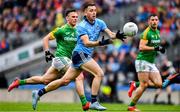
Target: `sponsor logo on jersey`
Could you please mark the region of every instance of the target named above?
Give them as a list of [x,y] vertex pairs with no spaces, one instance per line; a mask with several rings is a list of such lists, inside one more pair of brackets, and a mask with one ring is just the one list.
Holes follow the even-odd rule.
[[151,40],[151,43],[155,43],[156,45],[156,43],[160,43],[160,40]]
[[74,36],[72,37],[64,37],[64,40],[71,41],[77,41],[77,38],[74,38]]

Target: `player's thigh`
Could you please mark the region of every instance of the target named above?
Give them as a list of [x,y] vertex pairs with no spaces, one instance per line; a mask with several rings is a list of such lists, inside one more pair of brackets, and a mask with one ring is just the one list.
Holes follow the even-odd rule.
[[46,72],[42,77],[43,77],[43,80],[50,82],[58,78],[58,74],[59,74],[58,70],[51,66],[50,68],[49,66],[49,68]]
[[148,86],[149,78],[149,72],[138,72],[138,78],[140,83],[141,84],[139,85]]
[[68,70],[67,70],[65,74],[62,78],[62,79],[70,81],[75,79],[75,78],[79,76],[82,71],[82,70],[74,68],[70,66]]
[[162,85],[162,80],[161,76],[159,72],[150,72],[150,76],[149,74],[150,80],[156,85],[154,86],[161,87]]
[[58,78],[60,78],[64,76],[68,69],[69,69],[70,65],[67,65],[59,71],[58,69]]
[[103,76],[103,74],[104,74],[102,70],[95,60],[93,59],[90,60],[83,64],[81,66],[82,69],[94,75],[95,76]]

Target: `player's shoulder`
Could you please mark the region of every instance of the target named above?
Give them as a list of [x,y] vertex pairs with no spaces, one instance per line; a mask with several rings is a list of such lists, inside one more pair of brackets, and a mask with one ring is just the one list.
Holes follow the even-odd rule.
[[102,19],[96,18],[96,23],[99,24],[104,24],[105,23]]
[[102,19],[96,18],[96,21],[99,22],[104,22]]
[[141,39],[142,38],[146,40],[148,37],[150,30],[150,28],[148,27],[141,33],[140,37],[141,35]]
[[65,25],[61,26],[57,26],[54,30],[55,31],[61,30],[61,29],[65,28]]
[[85,28],[87,26],[87,22],[84,20],[83,20],[75,27],[78,28]]
[[69,26],[66,24],[65,24],[60,27],[58,28],[61,29],[65,29]]
[[148,35],[146,34],[150,33],[150,28],[148,26],[142,33],[144,35]]

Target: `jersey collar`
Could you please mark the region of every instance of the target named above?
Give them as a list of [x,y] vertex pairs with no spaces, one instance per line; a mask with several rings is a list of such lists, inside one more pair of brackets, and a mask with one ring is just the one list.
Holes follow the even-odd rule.
[[69,24],[68,23],[66,24],[69,28],[74,29],[74,27],[73,27]]
[[83,17],[85,21],[87,21],[89,24],[94,25],[95,24],[95,20],[93,23],[89,22],[87,18],[86,17],[85,15],[84,17]]

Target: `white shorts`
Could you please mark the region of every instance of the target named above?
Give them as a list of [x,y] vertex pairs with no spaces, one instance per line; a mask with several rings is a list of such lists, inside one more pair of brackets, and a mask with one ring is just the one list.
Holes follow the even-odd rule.
[[71,66],[69,65],[73,62],[68,58],[66,57],[55,57],[54,59],[53,57],[52,63],[52,67],[53,67],[59,71],[60,71],[67,66]]
[[159,71],[154,63],[151,63],[144,60],[136,60],[135,63],[136,72],[159,72]]

